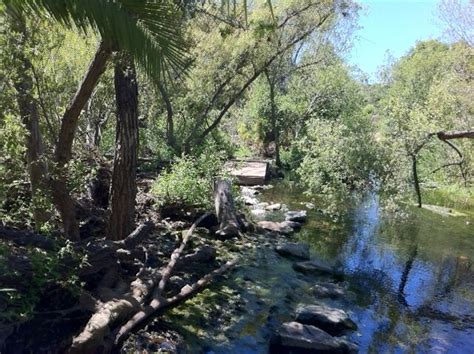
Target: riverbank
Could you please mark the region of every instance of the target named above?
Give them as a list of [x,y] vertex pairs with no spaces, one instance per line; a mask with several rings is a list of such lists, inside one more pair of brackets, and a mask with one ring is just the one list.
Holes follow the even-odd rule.
[[[412,217],[394,223],[379,210],[377,198],[372,197],[347,212],[347,218],[335,223],[315,209],[307,209],[308,219],[300,231],[290,236],[283,236],[281,241],[305,242],[309,244],[311,254],[321,259],[339,264],[346,276],[343,284],[349,295],[346,299],[325,299],[326,304],[344,309],[352,318],[359,328],[347,338],[358,344],[361,352],[371,351],[412,350],[426,352],[436,350],[467,353],[473,345],[472,314],[474,310],[474,290],[472,265],[474,261],[474,243],[470,217],[442,217],[427,210],[413,209]],[[205,291],[189,302],[156,321],[156,325],[168,326],[182,333],[188,348],[205,353],[266,353],[271,335],[285,322],[291,321],[299,304],[316,301],[312,289],[319,280],[294,271],[291,261],[280,256],[274,250],[275,244],[267,238],[261,237],[250,242],[259,245],[246,251],[241,264],[227,279]],[[293,210],[302,209],[310,201],[297,190],[280,185],[262,192],[259,199],[270,204],[281,203]],[[282,220],[280,211],[269,211],[267,217]]]
[[[125,352],[163,350],[188,353],[267,353],[272,339],[283,330],[295,332],[294,325],[288,327],[304,309],[312,311],[314,305],[344,311],[357,327],[344,332],[344,341],[358,345],[360,352],[375,350],[453,351],[463,353],[473,346],[474,278],[472,265],[474,260],[471,216],[443,217],[428,210],[413,208],[411,217],[395,222],[380,211],[377,196],[370,196],[362,203],[348,210],[345,217],[335,222],[319,211],[317,202],[304,196],[297,190],[277,183],[273,188],[262,188],[257,195],[249,195],[257,200],[247,213],[257,222],[262,220],[282,224],[290,211],[306,211],[305,223],[285,234],[262,230],[228,240],[221,240],[212,235],[209,228],[198,227],[189,244],[189,251],[212,248],[211,257],[186,269],[178,270],[170,280],[169,295],[229,259],[239,258],[237,266],[232,272],[222,275],[214,284],[186,302],[164,314],[160,313],[143,329],[132,335],[122,347]],[[10,342],[10,348],[30,348],[34,344],[37,351],[61,344],[54,327],[37,325],[67,319],[50,307],[40,308],[48,310]],[[195,218],[189,216],[190,220],[156,220],[160,227],[148,246],[153,246],[154,259],[164,264],[181,234]],[[312,274],[299,271],[295,265],[308,257],[330,265],[333,274]],[[140,200],[140,211],[144,218],[156,217],[152,201],[143,196]],[[303,259],[289,258],[281,248],[295,243],[301,245],[295,248]],[[77,327],[87,319],[87,314],[78,312],[81,317],[72,320]],[[62,326],[62,335],[68,327],[73,333],[75,328]],[[21,334],[30,333],[28,339]]]

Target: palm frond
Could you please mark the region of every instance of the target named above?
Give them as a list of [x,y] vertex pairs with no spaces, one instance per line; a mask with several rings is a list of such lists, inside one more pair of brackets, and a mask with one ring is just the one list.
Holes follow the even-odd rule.
[[6,0],[7,3],[19,11],[25,12],[31,15],[49,16],[65,26],[70,27],[75,26],[86,33],[91,28],[98,31],[104,41],[119,49],[128,51],[138,63],[142,66],[149,77],[155,80],[159,80],[171,70],[182,70],[186,64],[186,44],[182,34],[180,11],[170,0],[75,0]]

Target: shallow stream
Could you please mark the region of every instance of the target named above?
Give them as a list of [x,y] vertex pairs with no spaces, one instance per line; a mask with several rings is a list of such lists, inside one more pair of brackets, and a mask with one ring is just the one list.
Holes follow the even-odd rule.
[[[310,244],[313,257],[326,259],[339,265],[346,275],[344,281],[349,288],[349,295],[343,300],[321,300],[314,297],[309,288],[324,278],[302,275],[292,270],[292,261],[277,255],[273,249],[273,243],[258,235],[242,253],[241,265],[225,280],[174,310],[162,320],[183,335],[191,353],[268,353],[268,339],[282,322],[291,320],[297,305],[321,302],[346,310],[359,327],[348,339],[358,344],[361,352],[390,353],[421,352],[474,353],[474,234],[473,215],[455,217],[438,215],[428,210],[413,208],[411,217],[402,221],[394,221],[382,216],[377,198],[372,195],[349,212],[345,222],[335,223],[315,210],[308,210],[308,221],[298,233],[286,238],[292,241],[302,241]],[[304,209],[305,198],[296,191],[278,185],[258,197],[264,201],[285,203],[292,210]],[[272,217],[277,219],[283,215],[275,212]]]

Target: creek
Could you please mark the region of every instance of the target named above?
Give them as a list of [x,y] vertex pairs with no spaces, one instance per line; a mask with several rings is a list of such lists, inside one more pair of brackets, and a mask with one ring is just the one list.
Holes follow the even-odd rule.
[[[348,335],[347,339],[357,344],[361,353],[372,352],[380,353],[429,352],[472,353],[474,346],[474,239],[473,213],[456,217],[439,215],[428,210],[412,208],[408,218],[395,220],[380,211],[378,198],[373,195],[347,211],[344,221],[335,222],[314,209],[308,211],[308,221],[299,232],[272,241],[257,235],[242,252],[240,266],[225,279],[169,313],[160,321],[178,332],[183,336],[190,353],[267,353],[269,337],[283,322],[292,320],[297,305],[321,302],[345,310],[358,326],[358,330]],[[324,277],[308,276],[295,272],[292,268],[293,262],[276,254],[274,244],[285,240],[292,242],[305,242],[310,245],[312,257],[335,262],[345,274],[344,281],[349,290],[347,296],[341,300],[317,299],[309,289],[319,281],[324,281]],[[257,197],[263,201],[284,203],[292,210],[302,210],[308,200],[300,193],[280,184]],[[269,212],[265,218],[282,219],[282,212]]]

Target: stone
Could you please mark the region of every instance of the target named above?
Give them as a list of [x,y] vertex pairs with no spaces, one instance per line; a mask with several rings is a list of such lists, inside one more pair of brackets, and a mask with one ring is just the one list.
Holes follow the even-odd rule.
[[273,211],[280,210],[282,207],[281,203],[274,203],[276,204],[271,204],[265,207],[266,210]]
[[256,225],[268,231],[270,231],[286,235],[291,233],[295,230],[284,223],[269,221],[259,221]]
[[255,205],[256,210],[257,209],[264,209],[270,204],[266,202],[261,202]]
[[300,222],[301,223],[306,221],[307,214],[308,213],[304,210],[300,211],[288,211],[286,214],[285,219],[288,221]]
[[309,261],[300,262],[293,264],[293,269],[299,272],[306,274],[313,274],[318,275],[323,274],[334,275],[338,276],[342,274],[336,270],[328,263],[324,261],[320,260],[313,260]]
[[272,337],[270,343],[270,348],[269,353],[279,354],[302,353],[357,353],[357,347],[347,341],[334,337],[320,329],[314,326],[306,325],[296,322],[288,322],[282,324],[278,331]]
[[260,193],[259,191],[254,188],[250,187],[242,186],[241,189],[241,194],[247,196],[254,196]]
[[292,221],[283,221],[282,224],[283,224],[290,227],[295,230],[297,230],[301,229],[302,225],[301,223]]
[[297,308],[295,320],[300,323],[315,326],[323,330],[332,335],[341,335],[344,331],[357,329],[356,325],[349,317],[346,312],[340,309],[334,308],[321,304],[315,305],[302,305]]
[[289,244],[280,245],[276,247],[275,248],[276,252],[283,256],[286,256],[299,258],[309,260],[310,258],[309,246],[308,244],[298,243],[287,243]]
[[319,298],[331,298],[333,299],[345,296],[346,294],[344,288],[336,284],[328,282],[323,282],[315,285],[312,289],[314,295]]
[[253,216],[258,217],[263,217],[266,213],[267,212],[263,209],[254,209],[250,211]]
[[255,197],[243,195],[242,197],[242,201],[243,201],[245,205],[252,205],[250,206],[257,205],[259,203],[257,199]]

